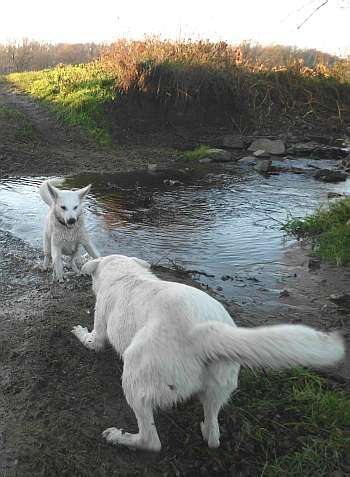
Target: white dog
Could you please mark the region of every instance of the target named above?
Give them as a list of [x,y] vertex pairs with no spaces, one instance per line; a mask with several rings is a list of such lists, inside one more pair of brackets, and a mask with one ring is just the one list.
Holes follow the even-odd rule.
[[59,185],[62,181],[58,180],[56,181],[46,181],[41,184],[39,193],[44,202],[50,206],[50,210],[46,218],[44,230],[44,258],[43,269],[46,271],[52,259],[55,276],[59,282],[63,282],[63,266],[62,255],[67,255],[71,257],[71,265],[74,272],[79,273],[77,265],[77,260],[79,256],[79,245],[83,246],[91,257],[96,258],[100,256],[98,252],[91,242],[84,225],[83,208],[83,202],[92,185],[76,191],[66,190],[58,190],[53,184]]
[[335,363],[344,356],[344,345],[341,337],[336,333],[327,334],[302,325],[281,325],[252,328],[237,328],[225,308],[217,301],[202,291],[182,284],[160,280],[150,270],[150,265],[142,260],[119,255],[113,255],[89,261],[81,270],[92,275],[96,300],[94,328],[91,333],[79,325],[73,328],[72,332],[88,349],[99,351],[107,340],[124,359],[122,383],[125,396],[137,419],[139,430],[138,434],[130,434],[114,427],[106,429],[102,434],[108,442],[135,448],[159,451],[161,447],[152,412],[157,408],[165,408],[194,395],[198,396],[204,408],[204,420],[201,424],[202,435],[210,447],[218,447],[220,443],[218,412],[236,388],[240,366],[283,368],[297,365],[326,366]]

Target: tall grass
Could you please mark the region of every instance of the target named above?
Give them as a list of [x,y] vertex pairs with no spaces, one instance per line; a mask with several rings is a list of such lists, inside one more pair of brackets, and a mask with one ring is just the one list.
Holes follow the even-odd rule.
[[349,69],[339,65],[330,68],[319,64],[312,68],[306,67],[302,60],[293,60],[289,65],[269,67],[261,64],[251,62],[244,58],[242,48],[229,45],[224,42],[214,43],[200,41],[196,42],[173,42],[150,38],[143,41],[118,41],[105,53],[101,61],[105,68],[116,76],[118,88],[126,94],[137,93],[148,96],[164,106],[168,105],[179,108],[198,107],[203,111],[215,112],[230,118],[232,122],[241,125],[260,125],[275,119],[276,114],[325,115],[334,114],[341,123],[347,110],[346,104],[350,101]]

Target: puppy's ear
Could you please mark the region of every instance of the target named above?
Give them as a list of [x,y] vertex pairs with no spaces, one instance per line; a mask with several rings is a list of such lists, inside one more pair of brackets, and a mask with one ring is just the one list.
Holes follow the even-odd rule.
[[151,263],[150,265],[148,262],[138,258],[134,257],[131,258],[139,265],[143,267],[148,269],[149,268],[151,267]]
[[97,258],[89,261],[83,265],[82,269],[81,267],[81,272],[85,274],[91,275],[95,273],[98,266],[101,260],[101,258]]
[[90,190],[91,188],[91,184],[90,184],[84,188],[78,190],[79,197],[81,202],[83,201]]
[[47,182],[47,188],[51,197],[53,201],[56,201],[58,197],[59,193],[59,192],[54,186],[49,183],[51,182]]

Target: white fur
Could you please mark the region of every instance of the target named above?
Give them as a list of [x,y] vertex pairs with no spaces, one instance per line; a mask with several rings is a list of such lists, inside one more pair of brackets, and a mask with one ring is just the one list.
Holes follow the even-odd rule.
[[63,282],[63,266],[62,255],[67,255],[71,257],[71,265],[74,272],[79,273],[77,263],[79,255],[79,246],[82,245],[91,257],[95,258],[99,257],[99,253],[91,242],[84,224],[83,209],[83,202],[86,195],[89,192],[91,185],[76,191],[56,189],[55,185],[59,185],[63,181],[58,180],[54,181],[46,181],[41,184],[39,192],[41,197],[45,203],[49,205],[50,209],[45,221],[44,232],[44,258],[43,269],[46,271],[52,258],[55,277],[59,282]]
[[297,365],[321,366],[334,364],[344,356],[344,343],[337,333],[325,334],[303,325],[281,325],[249,329],[236,327],[229,314],[219,302],[200,290],[181,284],[161,280],[151,273],[149,264],[139,259],[117,255],[91,260],[83,266],[83,272],[92,274],[96,301],[94,327],[92,333],[78,325],[72,331],[87,348],[97,351],[108,341],[123,358],[124,364],[122,383],[125,396],[137,419],[139,430],[138,434],[129,434],[115,428],[106,429],[103,433],[108,442],[144,449],[160,451],[161,445],[154,422],[153,412],[156,407],[165,408],[196,394],[204,406],[204,420],[201,424],[202,435],[210,447],[218,447],[220,443],[218,413],[237,385],[240,366],[281,368]]

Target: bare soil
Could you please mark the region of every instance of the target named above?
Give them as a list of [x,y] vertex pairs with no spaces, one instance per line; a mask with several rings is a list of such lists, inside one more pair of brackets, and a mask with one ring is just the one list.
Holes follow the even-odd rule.
[[[0,364],[1,382],[0,405],[0,475],[24,477],[43,476],[198,476],[255,476],[261,474],[252,466],[248,447],[241,448],[237,430],[223,432],[222,448],[234,456],[236,464],[228,467],[223,460],[223,451],[207,451],[200,435],[201,408],[195,400],[165,412],[158,412],[157,423],[164,450],[157,455],[109,446],[101,438],[102,430],[113,425],[135,431],[136,425],[133,414],[124,399],[121,387],[122,364],[111,348],[97,355],[84,349],[70,333],[72,326],[78,323],[92,328],[94,300],[89,277],[72,276],[63,286],[52,282],[51,274],[42,273],[37,266],[42,253],[7,233],[0,232]],[[177,159],[177,153],[146,147],[100,151],[81,132],[69,130],[31,99],[0,83],[0,105],[20,111],[32,126],[30,138],[21,136],[17,120],[0,116],[0,169],[2,175],[50,175],[104,170],[113,172],[144,168],[149,161],[167,167]],[[286,256],[294,272],[281,283],[281,289],[289,290],[274,309],[242,307],[229,303],[224,303],[239,324],[243,326],[282,322],[300,322],[326,329],[340,329],[350,339],[349,305],[341,307],[332,304],[329,298],[332,293],[339,294],[350,290],[350,269],[322,264],[320,269],[312,270],[308,267],[308,251],[294,246]],[[344,364],[327,375],[331,383],[342,388],[349,388],[350,368],[349,358]],[[157,269],[157,273],[164,279],[181,281],[198,286],[186,273]],[[224,411],[220,420],[223,425],[228,417]]]

